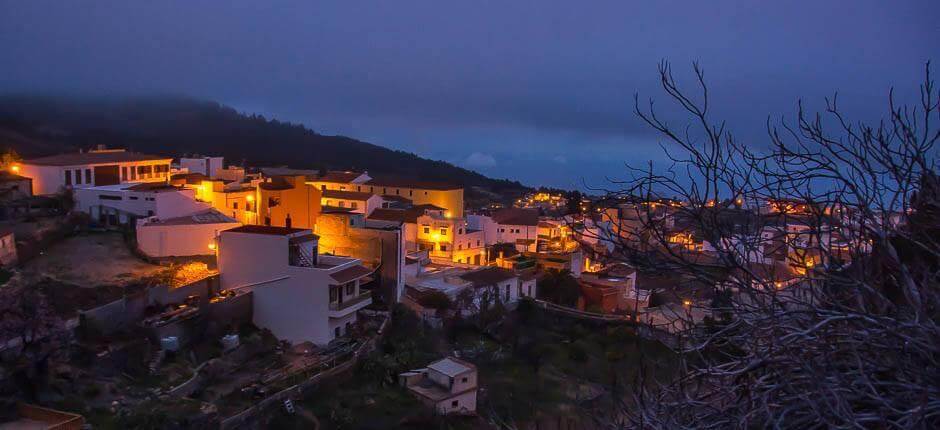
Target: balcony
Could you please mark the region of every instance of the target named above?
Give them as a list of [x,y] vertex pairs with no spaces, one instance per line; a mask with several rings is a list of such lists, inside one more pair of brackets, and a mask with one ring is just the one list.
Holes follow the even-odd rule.
[[342,318],[363,308],[372,303],[371,295],[371,291],[362,291],[359,295],[345,299],[342,303],[334,302],[329,302],[329,318]]

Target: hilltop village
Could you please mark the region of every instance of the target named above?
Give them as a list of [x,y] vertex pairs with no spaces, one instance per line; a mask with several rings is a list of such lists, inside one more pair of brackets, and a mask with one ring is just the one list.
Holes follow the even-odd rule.
[[[500,203],[468,209],[460,185],[373,176],[368,172],[234,166],[215,156],[166,157],[102,147],[7,163],[0,179],[0,246],[5,310],[0,348],[5,364],[1,377],[4,395],[19,398],[18,420],[88,422],[101,427],[127,425],[143,414],[157,414],[178,426],[235,428],[282,419],[306,407],[321,419],[325,407],[332,422],[357,419],[352,409],[378,410],[384,392],[400,403],[390,410],[428,410],[435,417],[460,416],[471,428],[523,397],[554,396],[543,401],[568,405],[611,395],[602,383],[612,374],[587,375],[595,358],[613,370],[632,364],[626,345],[607,341],[633,335],[662,355],[656,361],[668,368],[672,333],[719,319],[721,296],[735,292],[672,269],[668,260],[653,268],[632,264],[626,250],[656,245],[643,231],[652,222],[668,231],[668,251],[720,269],[719,249],[744,247],[752,236],[763,239],[760,246],[741,253],[749,270],[722,274],[776,290],[797,285],[812,268],[829,263],[812,250],[822,239],[828,248],[848,248],[854,239],[829,228],[822,235],[802,216],[816,211],[805,202],[705,202],[742,233],[734,244],[703,231],[680,214],[691,203],[667,199],[646,200],[586,198],[571,202],[559,193],[534,192],[505,207]],[[519,395],[515,400],[499,399],[501,373],[518,362],[504,362],[506,344],[532,367],[534,381],[541,386],[547,362],[571,387]],[[342,377],[390,387],[327,406],[303,401],[312,390],[330,390],[329,380]],[[552,331],[535,313],[588,322],[587,332]],[[468,341],[464,331],[423,343],[429,333],[446,332],[456,326],[472,326],[485,336]],[[399,360],[377,373],[375,354]],[[525,422],[554,421],[558,416],[526,416]],[[398,357],[407,344],[418,349],[406,359]],[[516,390],[524,378],[516,374],[512,383]]]

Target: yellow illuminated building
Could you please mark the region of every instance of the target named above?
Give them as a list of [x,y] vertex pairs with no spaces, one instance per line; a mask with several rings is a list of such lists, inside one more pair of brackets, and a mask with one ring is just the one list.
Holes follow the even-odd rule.
[[411,182],[405,181],[387,181],[372,179],[362,183],[356,183],[326,180],[308,179],[307,183],[321,190],[337,190],[363,192],[381,196],[395,196],[411,200],[413,205],[432,205],[443,208],[448,211],[453,218],[462,218],[464,213],[464,191],[462,187],[445,184],[416,181]]

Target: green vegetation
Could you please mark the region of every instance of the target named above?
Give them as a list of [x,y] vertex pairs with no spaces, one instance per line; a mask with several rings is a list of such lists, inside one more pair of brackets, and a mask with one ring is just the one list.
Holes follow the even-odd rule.
[[581,296],[581,291],[578,282],[570,274],[567,270],[559,270],[549,269],[547,271],[548,275],[538,283],[538,294],[539,298],[545,300],[564,306],[574,307]]
[[[302,405],[327,429],[370,428],[463,428],[480,424],[479,419],[491,420],[521,427],[534,423],[554,423],[562,419],[575,422],[597,412],[592,409],[609,404],[612,395],[622,395],[634,385],[641,368],[654,378],[664,378],[671,374],[675,361],[673,352],[659,343],[640,339],[629,327],[595,325],[559,320],[524,301],[516,312],[503,314],[500,324],[482,326],[499,328],[482,331],[474,320],[452,320],[442,331],[426,327],[411,311],[399,306],[394,309],[394,319],[380,345],[347,380],[335,381],[317,388]],[[423,366],[456,350],[462,357],[478,366],[481,391],[478,400],[478,411],[482,418],[465,419],[435,417],[405,390],[397,385],[397,374]],[[286,416],[274,418],[279,428],[288,428],[285,423],[300,426],[304,418]]]

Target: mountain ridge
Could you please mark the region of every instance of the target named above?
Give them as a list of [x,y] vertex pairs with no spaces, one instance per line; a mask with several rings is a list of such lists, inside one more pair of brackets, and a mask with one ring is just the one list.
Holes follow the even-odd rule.
[[345,136],[320,134],[304,125],[265,118],[261,115],[242,113],[221,103],[181,96],[153,96],[115,99],[26,95],[0,95],[0,146],[13,149],[26,158],[90,148],[100,144],[156,154],[178,156],[188,154],[222,155],[228,163],[255,166],[284,166],[302,168],[367,171],[371,174],[427,181],[449,182],[464,186],[472,194],[474,187],[501,194],[515,196],[530,189],[517,181],[490,178],[482,174],[444,161],[422,158],[416,154],[384,147]]

